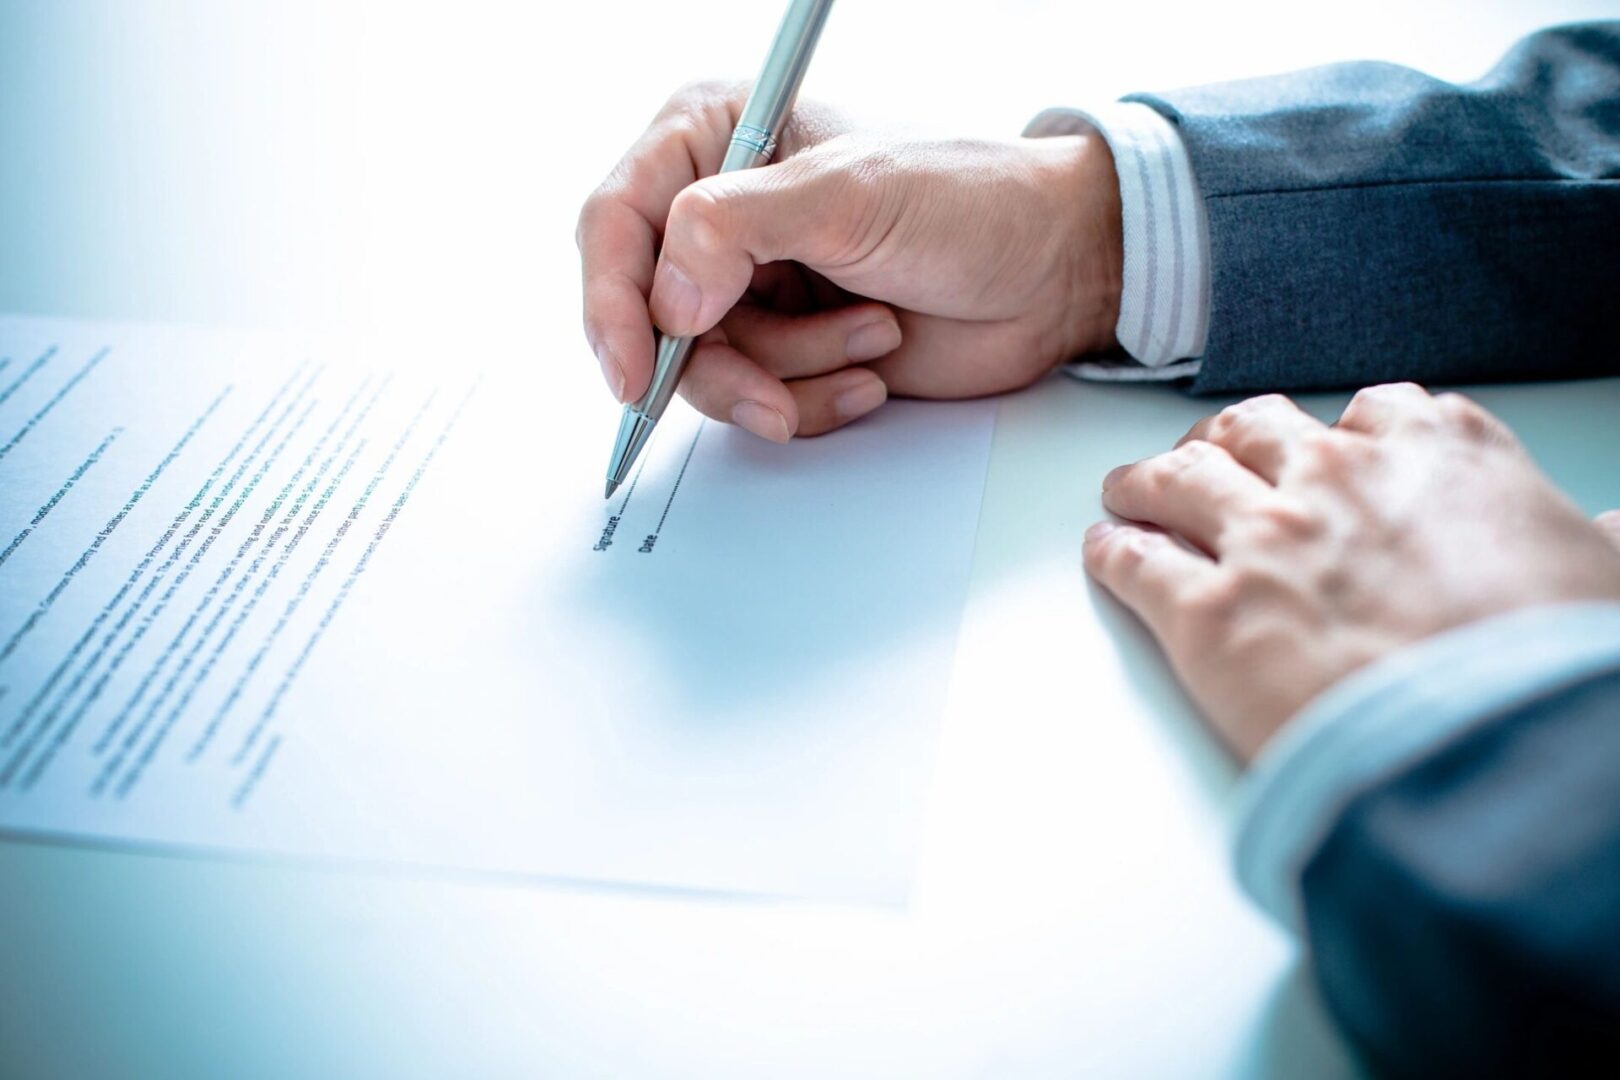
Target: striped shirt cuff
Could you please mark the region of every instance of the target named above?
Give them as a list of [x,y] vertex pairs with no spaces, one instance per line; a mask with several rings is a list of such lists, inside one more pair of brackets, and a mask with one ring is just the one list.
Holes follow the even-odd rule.
[[1124,267],[1117,339],[1124,350],[1149,372],[1099,361],[1083,361],[1069,366],[1070,373],[1089,378],[1136,381],[1185,377],[1197,373],[1196,357],[1202,354],[1207,333],[1210,283],[1207,220],[1190,159],[1176,127],[1151,107],[1138,103],[1115,103],[1090,112],[1064,108],[1044,110],[1026,127],[1025,136],[1036,137],[1096,131],[1106,140],[1114,158],[1121,196]]
[[1620,668],[1620,603],[1575,603],[1519,610],[1454,629],[1397,651],[1346,677],[1311,702],[1266,745],[1245,779],[1237,805],[1235,857],[1237,878],[1252,900],[1281,923],[1297,931],[1304,925],[1299,879],[1353,798],[1419,761],[1476,724],[1602,672]]

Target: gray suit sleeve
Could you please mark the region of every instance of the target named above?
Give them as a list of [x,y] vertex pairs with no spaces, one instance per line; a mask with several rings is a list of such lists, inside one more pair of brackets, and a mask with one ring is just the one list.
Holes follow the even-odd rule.
[[1620,671],[1611,667],[1484,721],[1353,799],[1305,868],[1300,882],[1306,935],[1324,998],[1344,1029],[1382,1071],[1400,1075],[1612,1075],[1620,1060]]
[[1523,40],[1479,82],[1455,85],[1400,66],[1377,63],[1341,64],[1275,77],[1131,98],[1148,104],[1179,125],[1207,208],[1211,265],[1211,312],[1207,344],[1195,392],[1338,387],[1401,379],[1431,383],[1580,376],[1620,372],[1620,335],[1615,314],[1620,290],[1620,21],[1551,28]]

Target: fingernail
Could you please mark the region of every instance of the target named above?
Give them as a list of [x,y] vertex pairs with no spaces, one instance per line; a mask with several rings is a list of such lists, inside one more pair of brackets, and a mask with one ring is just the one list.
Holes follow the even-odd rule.
[[1102,490],[1106,492],[1119,480],[1130,467],[1128,464],[1116,467],[1106,474],[1102,483]]
[[837,394],[831,403],[837,416],[844,421],[850,421],[865,415],[876,409],[886,401],[887,391],[886,386],[881,379],[875,377],[861,378],[855,385]]
[[598,346],[595,351],[602,373],[617,401],[623,402],[624,396],[625,377],[622,369],[605,346]]
[[669,333],[684,334],[694,331],[702,302],[702,292],[686,273],[671,260],[666,259],[660,262],[657,268],[651,302],[652,309],[661,316],[659,327]]
[[877,359],[894,351],[901,344],[902,336],[897,323],[888,318],[882,318],[855,328],[848,336],[846,343],[846,356],[852,362],[863,362]]
[[1114,522],[1103,520],[1095,523],[1088,528],[1084,535],[1084,542],[1089,544],[1100,540],[1116,529]]
[[732,408],[731,417],[734,423],[760,437],[776,443],[786,443],[790,437],[790,432],[785,418],[777,410],[753,401],[746,400],[740,402]]

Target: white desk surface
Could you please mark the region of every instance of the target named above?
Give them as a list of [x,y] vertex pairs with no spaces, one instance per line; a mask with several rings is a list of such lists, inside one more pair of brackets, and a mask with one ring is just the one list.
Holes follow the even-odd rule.
[[[1084,579],[1077,547],[1107,468],[1163,448],[1215,403],[1156,388],[1099,388],[1057,377],[1001,403],[970,592],[912,900],[902,911],[700,899],[643,890],[514,886],[0,841],[0,1071],[8,1075],[679,1076],[1333,1076],[1353,1073],[1288,944],[1236,895],[1227,873],[1226,806],[1235,778],[1134,623]],[[571,234],[576,204],[671,87],[693,73],[748,74],[776,16],[776,4],[713,1],[457,10],[455,16],[275,5],[221,15],[204,3],[162,9],[70,3],[0,12],[0,191],[0,310],[235,323],[365,319],[379,325],[504,315],[540,362],[590,366],[578,334]],[[1535,22],[1614,13],[1614,4],[1363,3],[1324,13],[1282,3],[1172,6],[1003,3],[989,22],[978,5],[889,1],[837,9],[806,92],[949,132],[1009,133],[1041,106],[1371,54],[1451,76],[1469,77]],[[1620,505],[1620,379],[1479,390],[1588,511]],[[1308,400],[1326,416],[1343,395]]]

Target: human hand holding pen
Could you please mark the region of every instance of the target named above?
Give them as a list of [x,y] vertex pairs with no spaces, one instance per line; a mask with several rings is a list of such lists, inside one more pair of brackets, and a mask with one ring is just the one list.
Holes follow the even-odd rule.
[[832,430],[877,408],[889,394],[943,398],[977,396],[1026,386],[1066,359],[1113,345],[1122,262],[1118,189],[1111,158],[1102,139],[1084,136],[1000,142],[911,140],[860,133],[827,108],[801,101],[783,133],[773,165],[715,176],[746,95],[747,85],[697,84],[678,93],[583,207],[577,234],[583,261],[586,335],[618,400],[633,401],[645,390],[653,367],[654,330],[698,338],[679,390],[699,411],[775,441]]

